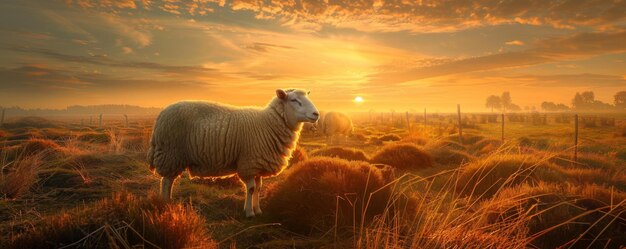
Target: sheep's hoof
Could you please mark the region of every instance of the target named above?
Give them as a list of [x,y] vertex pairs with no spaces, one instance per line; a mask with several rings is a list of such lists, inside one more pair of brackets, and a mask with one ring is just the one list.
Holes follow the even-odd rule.
[[263,212],[262,211],[260,208],[255,208],[254,210],[254,214],[257,216],[262,215]]
[[255,216],[255,213],[251,211],[248,212],[248,211],[245,212],[246,218],[251,218]]

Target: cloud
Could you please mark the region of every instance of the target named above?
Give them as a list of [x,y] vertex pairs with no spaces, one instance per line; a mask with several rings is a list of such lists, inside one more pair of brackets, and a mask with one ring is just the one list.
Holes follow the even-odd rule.
[[132,68],[154,70],[168,73],[181,74],[202,74],[208,76],[212,74],[218,74],[217,69],[208,68],[201,66],[187,66],[169,65],[151,62],[139,61],[123,61],[112,59],[105,55],[94,55],[90,56],[70,55],[56,52],[48,49],[23,47],[13,46],[15,47],[4,47],[4,49],[14,51],[35,54],[62,61],[67,62],[83,63],[104,66],[124,68]]
[[[424,1],[386,0],[344,1],[330,1],[308,0],[297,1],[287,0],[260,1],[256,0],[233,0],[226,3],[222,0],[191,1],[169,0],[149,5],[157,5],[164,11],[179,15],[187,12],[191,15],[212,12],[217,8],[224,8],[236,11],[252,11],[257,19],[274,19],[287,26],[302,30],[318,30],[323,25],[329,25],[341,28],[349,28],[365,31],[387,32],[400,31],[427,32],[448,32],[477,27],[516,23],[547,26],[563,29],[574,29],[577,25],[603,29],[618,25],[626,19],[626,1],[583,0],[579,1],[555,1],[533,0],[507,1],[478,0]],[[127,1],[118,1],[114,4],[95,0],[87,4],[74,4],[86,8],[129,8]]]
[[255,42],[247,46],[246,47],[246,48],[259,52],[268,52],[272,49],[277,49],[275,48],[282,49],[294,49],[294,47],[282,45],[278,45],[269,43],[257,42]]
[[401,71],[376,73],[370,76],[370,82],[375,83],[400,83],[409,81],[454,74],[498,69],[533,65],[564,60],[582,59],[604,54],[619,53],[626,51],[626,30],[619,31],[621,32],[607,33],[579,33],[574,35],[547,39],[537,42],[533,48],[523,51],[502,53],[491,55],[459,59],[433,66],[417,67]]
[[526,44],[522,41],[516,40],[511,40],[513,41],[508,41],[504,44],[509,45],[522,46]]

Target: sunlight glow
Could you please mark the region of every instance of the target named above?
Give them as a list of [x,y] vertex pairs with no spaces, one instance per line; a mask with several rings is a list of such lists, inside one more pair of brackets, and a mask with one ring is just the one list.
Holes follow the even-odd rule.
[[354,102],[357,103],[362,103],[364,100],[362,97],[358,96],[357,95],[354,99]]

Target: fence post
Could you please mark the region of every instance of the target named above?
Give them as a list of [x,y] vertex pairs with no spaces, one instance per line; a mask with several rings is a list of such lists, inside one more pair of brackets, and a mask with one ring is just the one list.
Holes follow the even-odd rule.
[[129,126],[129,122],[127,114],[124,114],[125,120],[125,127],[128,128]]
[[409,113],[407,110],[406,115],[406,120],[408,132],[410,133],[411,131],[410,121],[409,117]]
[[423,116],[424,122],[423,122],[425,126],[427,123],[427,119],[426,108],[424,108],[424,115]]
[[575,114],[575,125],[574,142],[574,162],[577,162],[577,158],[578,140],[578,133],[579,121],[578,114]]
[[461,144],[463,144],[462,129],[462,122],[461,117],[460,104],[457,104],[458,123],[459,136],[459,140]]
[[505,115],[503,112],[501,115],[502,128],[501,126],[501,139],[504,144],[504,136],[505,120]]
[[0,117],[0,127],[2,127],[4,123],[6,108],[2,108],[2,111]]

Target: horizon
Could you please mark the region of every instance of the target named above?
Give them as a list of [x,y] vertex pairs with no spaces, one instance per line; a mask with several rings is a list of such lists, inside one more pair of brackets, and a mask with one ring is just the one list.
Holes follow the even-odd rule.
[[614,93],[626,90],[626,21],[624,2],[596,2],[558,3],[535,1],[527,4],[468,1],[453,1],[446,4],[385,1],[329,3],[304,1],[293,6],[286,2],[228,1],[101,1],[81,0],[54,1],[28,0],[0,3],[0,32],[6,39],[0,45],[0,105],[30,108],[64,108],[71,105],[123,104],[161,108],[178,100],[200,99],[240,106],[263,106],[272,98],[276,88],[302,88],[311,90],[314,103],[320,108],[354,112],[424,109],[455,112],[457,103],[470,112],[488,111],[484,99],[510,90],[513,102],[521,107],[530,106],[540,109],[541,101],[569,104],[577,92],[594,91],[596,100],[612,104]]

